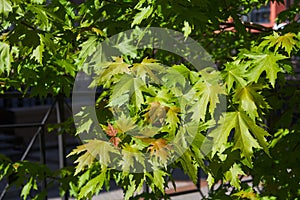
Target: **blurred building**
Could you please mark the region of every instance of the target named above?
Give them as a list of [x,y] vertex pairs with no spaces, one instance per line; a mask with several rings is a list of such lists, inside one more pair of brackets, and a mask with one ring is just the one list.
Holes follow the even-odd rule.
[[287,23],[278,24],[276,23],[276,19],[279,14],[283,11],[290,8],[294,3],[294,0],[284,0],[284,5],[283,3],[271,2],[266,5],[261,7],[257,9],[253,9],[247,16],[243,16],[243,21],[251,22],[253,23],[262,25],[266,27],[272,28],[275,30],[277,30],[283,27]]

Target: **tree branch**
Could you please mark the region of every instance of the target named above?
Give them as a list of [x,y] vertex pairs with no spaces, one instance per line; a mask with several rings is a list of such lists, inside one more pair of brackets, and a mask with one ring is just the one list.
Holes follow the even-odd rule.
[[[271,27],[267,27],[259,24],[256,24],[252,22],[242,22],[243,26],[244,24],[246,28],[252,29],[264,32],[269,32],[273,30]],[[221,29],[223,29],[233,27],[235,27],[235,23],[233,22],[224,22],[220,23],[221,26],[225,26],[226,27]]]

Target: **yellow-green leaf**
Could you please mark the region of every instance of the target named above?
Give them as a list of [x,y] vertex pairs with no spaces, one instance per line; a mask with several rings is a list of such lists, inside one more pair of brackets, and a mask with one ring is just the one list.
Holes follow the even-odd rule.
[[78,198],[81,199],[85,199],[86,197],[90,197],[94,194],[98,194],[100,190],[102,190],[104,182],[105,182],[106,176],[106,170],[102,170],[100,174],[88,181],[80,190],[80,192]]
[[225,84],[227,85],[227,89],[228,93],[233,87],[235,82],[235,87],[239,87],[240,86],[244,87],[247,83],[248,82],[244,79],[246,72],[245,68],[242,64],[238,63],[232,62],[231,63],[227,63],[225,64],[225,68],[222,72],[223,75],[225,80]]
[[290,56],[291,51],[296,47],[297,41],[296,39],[295,41],[296,35],[295,33],[287,33],[281,36],[276,32],[273,33],[275,34],[268,36],[264,37],[265,40],[259,45],[262,46],[268,46],[268,48],[273,47],[275,47],[275,52],[277,52],[279,48],[283,48],[288,54]]
[[12,6],[10,1],[6,0],[0,0],[0,14],[4,14],[5,16],[10,12],[12,11]]
[[192,30],[191,26],[189,25],[188,21],[184,21],[184,28],[183,26],[182,30],[184,33],[184,37],[186,38],[191,34]]
[[233,149],[239,149],[242,156],[246,158],[249,163],[251,163],[251,158],[253,155],[253,148],[263,148],[267,154],[268,152],[267,143],[265,137],[269,135],[266,131],[257,125],[247,114],[242,111],[237,111],[233,112],[229,112],[225,113],[221,119],[220,118],[219,125],[209,134],[213,139],[212,153],[213,155],[217,152],[223,152],[227,143],[228,138],[231,132],[234,130],[234,134]]
[[251,84],[253,85],[249,85],[242,87],[238,88],[233,96],[233,100],[236,102],[238,102],[240,106],[245,112],[249,114],[249,115],[253,120],[257,117],[259,116],[257,111],[263,108],[267,108],[268,106],[263,96],[256,91],[261,89],[263,88],[258,85],[255,85]]
[[135,25],[139,25],[142,21],[143,20],[147,18],[152,14],[153,8],[150,4],[148,7],[144,7],[139,9],[141,11],[137,13],[134,17],[134,19],[132,23],[131,22],[131,27],[133,27]]
[[11,63],[12,57],[11,58],[10,48],[9,44],[0,41],[0,72],[9,72],[11,67]]
[[207,109],[208,106],[208,110],[213,117],[215,109],[216,108],[218,103],[220,103],[219,96],[222,95],[226,94],[223,86],[217,83],[215,84],[211,84],[207,82],[204,82],[200,80],[195,87],[196,91],[197,89],[195,100],[196,98],[196,103],[192,106],[191,111],[193,112],[192,119],[198,121],[200,119],[204,120],[206,115]]
[[68,156],[69,156],[77,154],[77,155],[83,152],[85,152],[85,153],[78,157],[78,159],[74,162],[77,163],[75,174],[77,174],[81,171],[87,166],[91,166],[91,165],[95,159],[99,160],[99,162],[103,167],[108,166],[111,161],[111,157],[110,154],[119,154],[119,152],[111,143],[101,140],[93,139],[95,140],[88,140],[87,143],[79,146],[71,152]]
[[225,181],[230,181],[230,184],[235,187],[235,188],[240,189],[240,181],[239,176],[241,175],[245,175],[245,174],[238,164],[234,163],[231,167],[225,174]]
[[[164,70],[164,69],[160,63],[157,63],[157,60],[153,59],[144,58],[142,62],[140,63],[134,63],[132,68],[131,69],[133,73],[134,74],[138,77],[139,77],[144,81],[146,81],[146,79],[151,79],[149,80],[156,82],[154,83],[159,83],[160,80],[159,79],[156,74]],[[147,77],[148,76],[150,77]]]
[[249,52],[250,53],[245,53],[244,55],[252,60],[252,67],[247,75],[248,79],[251,81],[257,82],[258,80],[261,76],[263,72],[266,72],[266,76],[269,80],[271,84],[274,88],[277,77],[277,73],[279,72],[283,72],[283,71],[279,66],[277,62],[278,61],[282,60],[287,58],[287,57],[281,54],[275,54],[270,52],[266,53],[262,53],[256,52],[253,53]]

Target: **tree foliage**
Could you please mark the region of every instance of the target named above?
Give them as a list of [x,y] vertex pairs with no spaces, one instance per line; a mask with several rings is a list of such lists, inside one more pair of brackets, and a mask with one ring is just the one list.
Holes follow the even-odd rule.
[[[211,187],[215,181],[221,180],[230,183],[232,198],[265,199],[271,198],[288,199],[299,197],[299,171],[296,161],[291,161],[283,152],[291,156],[296,156],[299,142],[297,120],[298,112],[291,105],[298,107],[298,88],[292,85],[293,90],[289,91],[283,90],[290,82],[284,78],[293,73],[293,65],[290,59],[299,56],[300,41],[299,24],[292,17],[284,29],[274,33],[266,28],[241,21],[241,16],[246,15],[254,8],[269,2],[264,0],[240,1],[232,0],[178,1],[166,2],[161,0],[123,1],[87,1],[78,5],[66,0],[54,0],[45,2],[44,0],[1,0],[0,4],[1,24],[0,49],[0,76],[1,92],[14,89],[24,93],[29,92],[34,96],[45,96],[50,93],[54,95],[62,93],[70,95],[76,73],[80,70],[91,73],[85,64],[101,42],[113,35],[131,28],[148,27],[154,26],[172,29],[182,32],[186,38],[191,37],[200,43],[213,57],[217,63],[219,70],[208,67],[198,71],[180,57],[167,52],[154,49],[137,50],[128,44],[129,38],[123,38],[118,47],[123,54],[113,58],[109,62],[97,63],[96,77],[89,87],[101,87],[103,92],[97,99],[96,108],[102,133],[96,131],[87,106],[75,116],[81,119],[76,134],[95,133],[98,137],[85,141],[68,155],[74,156],[76,166],[74,170],[63,169],[58,172],[62,192],[69,191],[71,195],[79,199],[87,199],[98,193],[105,187],[109,190],[109,180],[114,179],[118,185],[124,189],[124,199],[131,199],[140,197],[151,198],[167,198],[166,191],[168,178],[172,177],[171,168],[181,167],[196,184],[197,169],[202,168],[208,175],[208,182]],[[13,163],[4,157],[0,168],[2,177],[19,176],[11,183],[23,187],[21,195],[26,200],[31,190],[37,190],[37,179],[46,175],[53,178],[57,176],[44,168],[36,173],[30,163],[24,162]],[[254,186],[263,185],[263,190],[252,188],[240,181],[241,177],[246,175],[253,176]],[[299,9],[296,0],[294,5],[279,15],[281,21]],[[144,183],[151,187],[152,192],[148,194],[138,194]],[[211,196],[223,195],[228,186],[224,185]],[[260,34],[254,34],[248,29],[259,29]],[[235,31],[221,30],[232,25]],[[227,107],[219,113],[221,103]],[[176,140],[180,145],[168,145]],[[43,191],[34,198],[42,198]],[[228,23],[228,19],[233,19],[233,24]],[[121,171],[111,167],[116,165]],[[203,143],[211,145],[202,147]]]

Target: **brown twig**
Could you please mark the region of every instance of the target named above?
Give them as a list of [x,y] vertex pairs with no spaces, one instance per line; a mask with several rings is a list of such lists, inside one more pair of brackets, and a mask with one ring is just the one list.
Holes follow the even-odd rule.
[[[259,24],[256,24],[252,22],[242,22],[243,26],[244,24],[246,28],[252,29],[264,32],[269,32],[273,30],[271,27],[267,27]],[[226,26],[225,28],[221,28],[224,29],[232,27],[235,27],[235,23],[233,22],[223,22],[219,24],[222,26]]]

